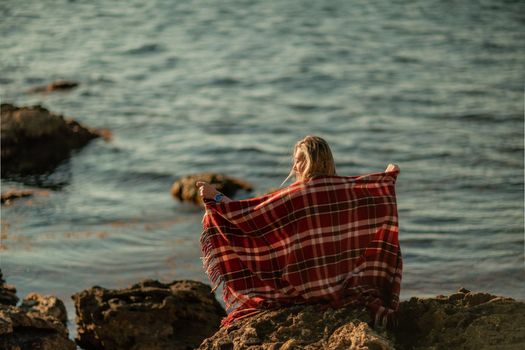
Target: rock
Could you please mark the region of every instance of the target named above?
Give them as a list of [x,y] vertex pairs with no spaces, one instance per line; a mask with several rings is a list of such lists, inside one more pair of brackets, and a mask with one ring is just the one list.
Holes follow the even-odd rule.
[[27,197],[31,197],[34,195],[41,195],[45,196],[49,195],[49,191],[42,190],[28,189],[11,189],[9,190],[1,193],[1,203],[6,205],[10,205],[12,201],[21,198]]
[[61,322],[65,325],[67,324],[67,312],[64,303],[59,299],[54,296],[42,296],[36,293],[29,293],[23,300],[19,308],[31,314],[36,314],[36,313],[50,316],[55,318]]
[[[410,350],[437,349],[525,349],[525,303],[508,298],[461,289],[453,297],[439,296],[435,298],[414,298],[400,303],[397,328],[392,330],[375,330],[370,328],[371,320],[367,311],[350,306],[337,309],[326,308],[320,305],[297,305],[292,307],[266,311],[237,321],[233,324],[220,330],[201,344],[198,350],[248,349],[253,350],[280,349],[391,349]],[[458,293],[464,296],[459,298]]]
[[13,306],[17,304],[19,299],[16,295],[16,289],[14,286],[6,284],[5,280],[3,279],[3,275],[1,269],[0,270],[0,304],[7,305],[13,305]]
[[28,90],[29,93],[47,93],[55,91],[63,91],[70,90],[78,86],[79,84],[78,82],[65,80],[56,80],[47,85],[34,87]]
[[[414,298],[400,303],[399,328],[395,333],[397,341],[396,349],[508,349],[525,349],[525,303],[516,301],[510,298],[499,297],[485,293],[477,293],[462,289],[457,293],[453,294],[447,298],[428,298],[424,299]],[[459,298],[457,294],[464,294]]]
[[83,147],[91,140],[101,136],[107,138],[110,133],[106,130],[98,130],[85,127],[75,121],[50,112],[41,106],[27,107],[19,107],[9,104],[0,105],[1,113],[1,159],[2,165],[1,172],[2,176],[13,174],[20,175],[44,173],[53,169],[63,160],[67,158],[72,150]]
[[199,350],[248,349],[253,350],[274,349],[278,350],[293,349],[374,349],[381,350],[394,349],[393,342],[387,338],[386,333],[373,330],[369,325],[371,320],[367,310],[350,306],[337,309],[327,308],[323,305],[298,305],[279,309],[266,311],[254,316],[239,320],[227,327],[223,327],[214,335],[206,340],[200,345]]
[[75,350],[76,346],[74,342],[68,338],[68,333],[67,329],[63,324],[53,317],[37,313],[33,314],[16,307],[4,305],[0,305],[0,349],[11,350],[30,350],[34,349],[49,350]]
[[200,173],[182,177],[175,182],[172,186],[171,191],[172,196],[180,200],[181,201],[192,202],[196,204],[202,204],[202,201],[198,193],[198,188],[194,185],[198,181],[204,181],[210,184],[215,185],[216,189],[224,194],[228,197],[234,196],[237,191],[241,189],[250,192],[253,190],[253,186],[245,181],[222,174],[214,173]]
[[78,329],[76,341],[78,345],[85,349],[191,349],[197,346],[207,337],[213,334],[219,327],[221,319],[227,314],[215,298],[209,286],[195,281],[177,281],[167,284],[151,280],[146,280],[125,289],[117,290],[109,290],[97,286],[74,295]]

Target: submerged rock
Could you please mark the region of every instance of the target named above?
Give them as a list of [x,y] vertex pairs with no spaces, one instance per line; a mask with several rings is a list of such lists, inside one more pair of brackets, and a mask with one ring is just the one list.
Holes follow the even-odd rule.
[[30,350],[34,349],[49,350],[72,350],[76,349],[75,343],[68,338],[68,332],[66,327],[54,317],[38,313],[31,313],[13,306],[0,305],[0,349],[11,350]]
[[1,160],[2,164],[1,171],[2,176],[12,174],[19,175],[43,173],[52,170],[63,160],[69,157],[71,151],[84,146],[91,140],[98,137],[110,137],[109,131],[88,128],[71,119],[65,119],[60,115],[55,114],[40,106],[28,107],[18,107],[11,104],[3,104],[0,106],[1,112]]
[[19,299],[16,295],[16,289],[14,286],[6,284],[6,282],[3,278],[3,274],[0,268],[0,304],[7,305],[13,305],[13,306],[17,304]]
[[35,87],[28,90],[28,92],[33,93],[47,93],[55,91],[63,91],[70,90],[77,87],[79,84],[78,82],[66,80],[57,80],[47,84],[49,85],[39,86]]
[[215,298],[209,286],[195,281],[177,281],[167,284],[151,280],[146,280],[125,289],[117,290],[109,290],[97,286],[73,295],[77,317],[77,344],[85,349],[191,349],[199,345],[203,340],[218,330],[221,318],[225,316],[225,311]]
[[233,197],[238,190],[244,190],[250,192],[253,190],[253,186],[247,182],[239,179],[222,174],[216,173],[200,173],[198,174],[188,175],[181,178],[173,184],[171,190],[172,196],[182,201],[188,202],[192,202],[196,204],[203,204],[198,192],[198,189],[195,185],[197,181],[203,181],[215,186],[217,190],[229,197]]
[[274,310],[269,310],[252,317],[241,319],[229,326],[223,328],[212,337],[208,338],[200,346],[198,350],[249,349],[254,350],[273,349],[279,350],[304,349],[370,349],[385,350],[394,349],[392,341],[386,337],[386,333],[376,331],[368,325],[371,320],[367,311],[361,308],[351,307],[345,307],[337,309],[327,308],[322,305],[300,305]]

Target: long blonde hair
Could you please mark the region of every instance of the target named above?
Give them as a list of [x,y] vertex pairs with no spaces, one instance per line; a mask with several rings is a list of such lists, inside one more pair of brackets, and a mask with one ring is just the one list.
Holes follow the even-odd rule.
[[[312,135],[308,135],[294,145],[292,157],[294,157],[292,168],[288,176],[281,185],[281,187],[287,182],[289,178],[296,174],[298,179],[305,180],[309,179],[315,176],[325,176],[336,175],[335,164],[331,150],[327,142],[323,138]],[[304,161],[304,166],[300,172],[295,172],[295,156],[301,157]]]

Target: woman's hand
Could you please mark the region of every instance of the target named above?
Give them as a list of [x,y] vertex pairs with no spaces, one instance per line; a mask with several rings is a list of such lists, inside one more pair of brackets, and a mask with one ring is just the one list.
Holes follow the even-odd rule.
[[395,171],[399,172],[400,170],[399,166],[395,164],[390,163],[387,167],[386,170],[386,172],[395,172]]
[[196,185],[199,189],[199,195],[204,199],[214,199],[215,195],[219,192],[213,186],[205,182],[201,181],[196,181]]

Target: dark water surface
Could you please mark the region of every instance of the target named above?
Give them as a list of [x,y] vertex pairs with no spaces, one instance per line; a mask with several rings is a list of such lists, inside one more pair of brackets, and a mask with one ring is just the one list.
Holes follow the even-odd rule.
[[[92,286],[123,287],[144,278],[208,280],[201,267],[199,244],[201,209],[171,200],[169,189],[176,177],[200,171],[219,171],[251,181],[259,193],[279,185],[289,172],[292,144],[310,132],[325,137],[332,147],[340,175],[354,175],[383,170],[389,162],[398,162],[402,171],[397,186],[404,271],[401,298],[451,293],[460,286],[525,299],[524,238],[524,126],[523,107],[525,52],[525,3],[518,1],[427,1],[419,4],[409,1],[311,1],[214,1],[112,1],[5,1],[1,2],[0,80],[1,100],[22,105],[40,104],[91,126],[109,128],[115,135],[110,143],[97,139],[45,177],[25,180],[26,185],[12,179],[1,179],[2,190],[37,183],[54,189],[49,194],[3,208],[0,266],[9,283],[15,284],[21,297],[30,291],[55,294],[65,300],[71,322],[75,313],[69,295]],[[82,85],[68,93],[26,94],[26,89],[61,78],[76,80]]]

